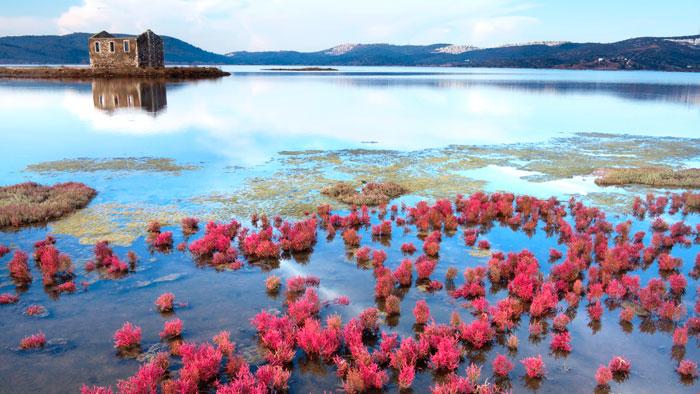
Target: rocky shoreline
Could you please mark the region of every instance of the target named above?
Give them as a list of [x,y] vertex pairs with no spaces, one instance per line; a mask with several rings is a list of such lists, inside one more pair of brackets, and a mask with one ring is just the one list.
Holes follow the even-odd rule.
[[85,67],[86,68],[72,67],[0,67],[0,78],[45,79],[82,79],[105,78],[148,78],[174,80],[201,79],[221,78],[231,74],[216,67],[181,67],[151,68],[143,68],[105,69]]

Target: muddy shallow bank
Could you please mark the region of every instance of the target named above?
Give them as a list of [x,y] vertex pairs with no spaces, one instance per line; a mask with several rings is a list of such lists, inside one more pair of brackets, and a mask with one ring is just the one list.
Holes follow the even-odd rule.
[[105,69],[83,67],[85,68],[71,67],[0,67],[0,78],[35,79],[71,79],[82,80],[96,78],[142,78],[172,80],[183,80],[220,78],[231,74],[215,67],[168,67],[159,69],[145,68]]

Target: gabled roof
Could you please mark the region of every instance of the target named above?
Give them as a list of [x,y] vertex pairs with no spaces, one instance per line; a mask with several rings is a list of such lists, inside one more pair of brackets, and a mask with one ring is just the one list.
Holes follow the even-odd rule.
[[113,38],[114,36],[104,30],[91,36],[91,38]]
[[149,29],[147,29],[147,30],[138,36],[137,38],[148,37],[150,36],[151,38],[154,37],[159,37],[158,35],[153,32]]

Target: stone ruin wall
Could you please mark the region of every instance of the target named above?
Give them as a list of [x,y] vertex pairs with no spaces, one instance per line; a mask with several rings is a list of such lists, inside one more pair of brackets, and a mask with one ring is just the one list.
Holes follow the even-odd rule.
[[[138,67],[138,48],[136,38],[118,38],[89,38],[89,47],[90,65],[94,67],[111,67],[115,68],[126,67]],[[124,51],[124,41],[129,42],[129,52]],[[115,51],[111,53],[110,46],[110,42],[114,42]],[[97,53],[95,43],[100,42],[100,49]]]
[[137,38],[137,43],[139,48],[138,57],[138,66],[143,67],[160,68],[164,67],[164,57],[163,40],[158,36],[150,32],[148,32],[141,35]]

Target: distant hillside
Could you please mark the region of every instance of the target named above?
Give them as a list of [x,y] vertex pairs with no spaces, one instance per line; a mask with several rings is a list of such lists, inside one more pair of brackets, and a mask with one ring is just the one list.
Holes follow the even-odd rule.
[[489,48],[460,47],[447,44],[437,44],[424,46],[377,44],[344,45],[317,52],[298,52],[288,51],[266,52],[233,52],[228,54],[232,64],[281,65],[356,66],[441,66],[588,69],[662,70],[667,71],[700,71],[700,35],[664,38],[648,37],[636,38],[614,43],[538,43]]
[[[66,35],[0,37],[0,64],[89,64],[87,41],[92,33],[75,33]],[[230,60],[225,56],[205,51],[181,40],[172,37],[162,36],[164,41],[165,59],[166,63],[175,64],[227,64]]]
[[[688,71],[700,71],[700,35],[677,37],[640,37],[613,43],[590,43],[546,42],[512,45],[493,48],[479,48],[446,44],[417,45],[363,44],[347,44],[316,52],[277,51],[259,52],[234,52],[224,55],[208,52],[175,38],[164,36],[166,62],[172,64],[206,64],[336,66],[437,66],[589,69]],[[88,33],[75,33],[63,36],[25,36],[0,38],[0,64],[88,64],[87,43]]]

